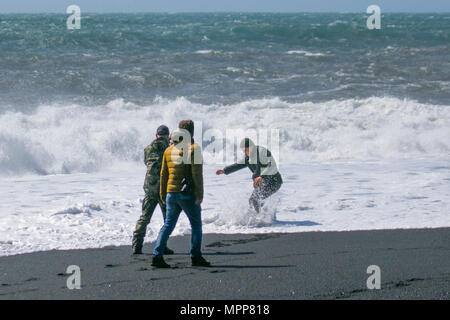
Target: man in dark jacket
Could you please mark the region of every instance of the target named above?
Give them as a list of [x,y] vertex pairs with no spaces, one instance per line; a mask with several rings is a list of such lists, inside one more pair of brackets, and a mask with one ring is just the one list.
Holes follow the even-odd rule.
[[[142,214],[136,225],[136,228],[133,234],[132,247],[134,254],[142,254],[142,248],[148,225],[155,209],[158,203],[160,207],[165,221],[166,213],[166,206],[160,199],[160,173],[162,160],[164,152],[169,145],[169,130],[167,126],[162,125],[157,129],[156,138],[150,145],[145,148],[144,153],[145,157],[144,161],[147,167],[147,171],[144,183],[145,198],[144,198],[142,206]],[[166,247],[165,254],[173,254],[172,250]]]
[[216,170],[217,175],[225,174],[227,175],[246,167],[250,169],[253,174],[252,176],[254,188],[254,190],[249,200],[250,206],[252,207],[259,213],[263,205],[263,201],[279,190],[283,182],[275,161],[270,151],[263,147],[255,145],[251,139],[245,137],[240,144],[240,148],[244,151],[245,155],[244,161],[239,162],[226,167],[222,170]]

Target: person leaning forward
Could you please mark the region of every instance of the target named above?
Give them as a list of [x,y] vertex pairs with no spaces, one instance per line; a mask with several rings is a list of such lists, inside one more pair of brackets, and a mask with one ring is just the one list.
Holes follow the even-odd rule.
[[152,266],[159,268],[170,268],[170,265],[165,262],[163,256],[167,241],[175,227],[181,211],[185,212],[189,220],[192,229],[190,251],[191,261],[193,266],[210,266],[210,263],[203,258],[201,251],[202,236],[201,203],[203,199],[203,169],[201,149],[199,145],[195,144],[192,138],[194,134],[194,123],[190,120],[184,120],[179,123],[180,132],[171,136],[173,143],[164,153],[161,170],[160,191],[161,201],[165,203],[167,207],[165,223],[161,229],[154,247]]
[[[142,213],[137,223],[133,235],[132,244],[133,254],[142,254],[142,248],[148,225],[155,209],[158,203],[160,207],[165,221],[166,214],[166,206],[160,199],[160,172],[162,160],[164,152],[169,146],[169,130],[167,126],[163,125],[158,127],[156,134],[156,139],[144,149],[144,162],[147,167],[147,171],[143,187],[145,192],[145,197],[142,204]],[[170,249],[166,247],[165,254],[173,254],[174,252]]]
[[256,146],[252,140],[248,138],[244,138],[240,143],[240,147],[243,151],[245,155],[243,161],[230,165],[222,169],[216,171],[217,175],[225,174],[226,175],[230,174],[244,168],[248,167],[252,173],[252,176],[254,189],[250,198],[249,201],[250,206],[258,213],[260,212],[265,200],[278,191],[283,183],[283,181],[277,167],[276,162],[270,151],[265,148],[260,146]]

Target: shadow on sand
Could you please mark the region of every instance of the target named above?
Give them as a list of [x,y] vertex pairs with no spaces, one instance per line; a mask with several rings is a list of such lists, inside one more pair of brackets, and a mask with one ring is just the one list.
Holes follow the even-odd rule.
[[303,221],[286,221],[276,220],[273,225],[275,226],[280,225],[284,225],[303,226],[313,226],[320,225],[319,223],[312,221],[307,220]]
[[268,268],[268,269],[275,268],[284,268],[297,267],[294,265],[218,265],[214,264],[210,267],[214,268],[231,269],[249,269]]

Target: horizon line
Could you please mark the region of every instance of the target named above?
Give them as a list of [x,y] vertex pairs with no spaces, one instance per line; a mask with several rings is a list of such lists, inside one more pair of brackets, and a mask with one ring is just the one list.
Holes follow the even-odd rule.
[[[317,14],[357,14],[359,13],[368,14],[364,11],[132,11],[128,12],[118,11],[105,12],[93,11],[85,11],[84,14],[150,14],[148,13],[155,14],[210,14],[221,13],[228,14],[226,13],[241,14],[302,14],[306,13]],[[383,11],[380,13],[405,14],[449,14],[450,10],[448,11]],[[64,15],[68,14],[64,11],[58,12],[54,11],[46,12],[42,11],[30,12],[1,12],[0,10],[0,14],[64,14]]]

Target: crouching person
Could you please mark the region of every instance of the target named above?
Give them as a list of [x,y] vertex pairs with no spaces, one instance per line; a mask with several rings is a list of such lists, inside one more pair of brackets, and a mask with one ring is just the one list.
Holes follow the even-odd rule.
[[216,171],[217,175],[225,174],[226,175],[230,174],[244,168],[248,167],[252,173],[252,176],[254,189],[250,198],[249,201],[250,206],[258,213],[260,212],[265,200],[275,193],[281,188],[283,181],[277,167],[276,162],[270,151],[263,147],[255,145],[251,139],[246,138],[241,141],[240,146],[245,155],[243,161],[230,165],[222,169]]

